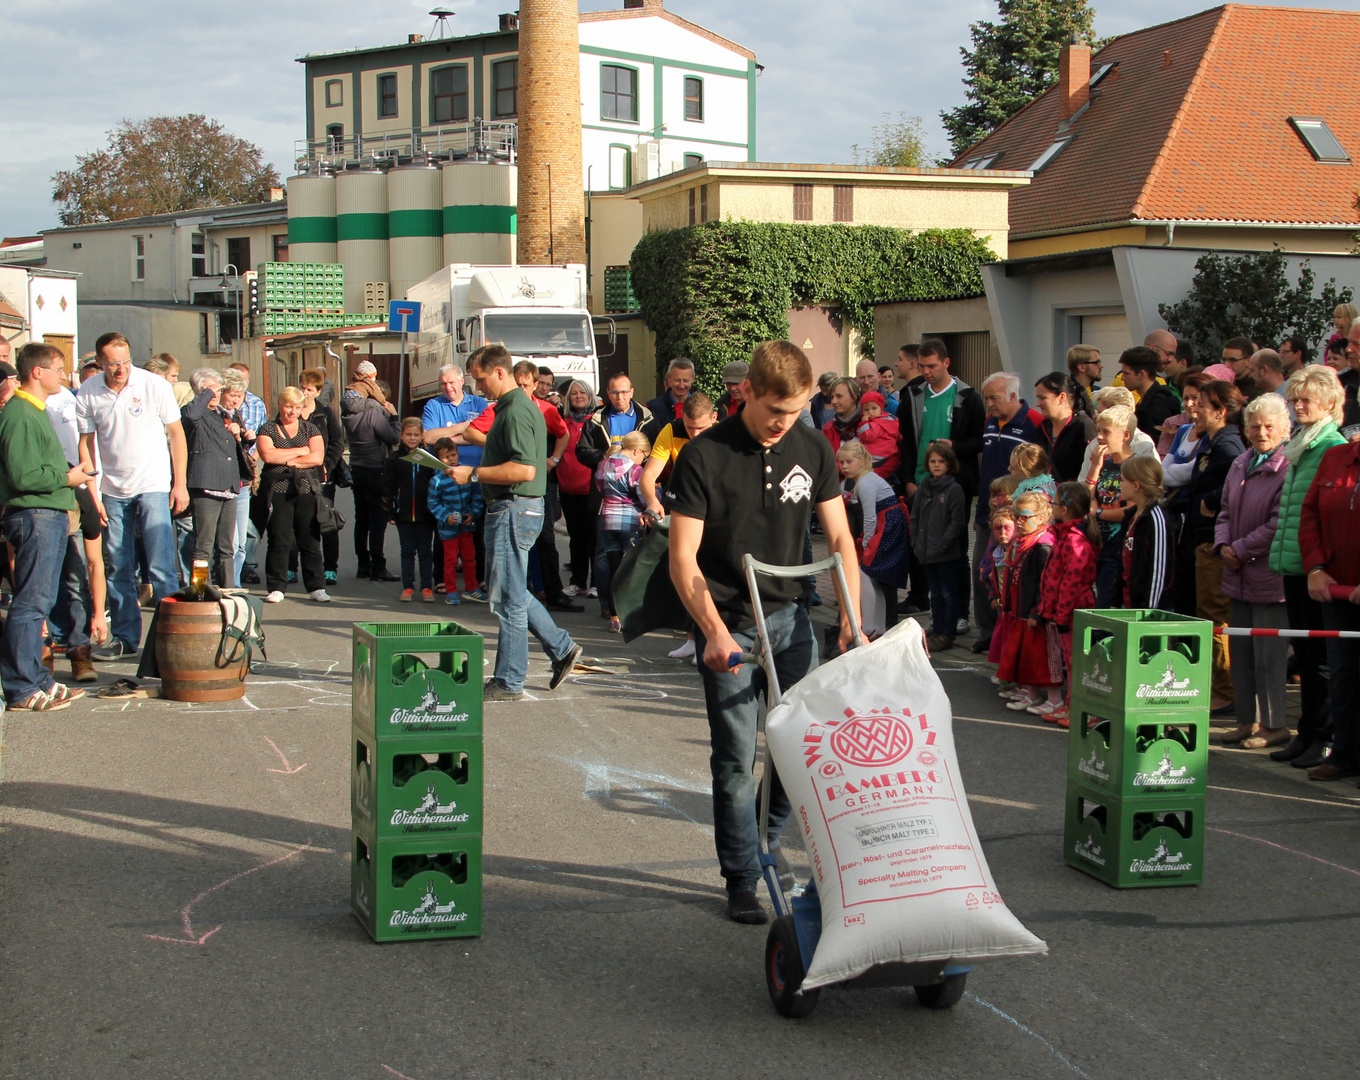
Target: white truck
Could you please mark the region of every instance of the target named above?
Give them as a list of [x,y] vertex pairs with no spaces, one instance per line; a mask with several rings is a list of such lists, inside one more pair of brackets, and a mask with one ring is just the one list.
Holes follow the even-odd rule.
[[[518,361],[526,359],[550,368],[557,377],[580,378],[598,391],[599,368],[592,318],[587,308],[587,276],[585,264],[554,266],[481,266],[454,263],[407,290],[407,299],[420,302],[420,330],[411,348],[409,364],[411,396],[415,401],[440,392],[438,370],[448,362],[464,364],[468,355],[486,343],[502,343]],[[609,339],[614,341],[614,328],[610,320]]]

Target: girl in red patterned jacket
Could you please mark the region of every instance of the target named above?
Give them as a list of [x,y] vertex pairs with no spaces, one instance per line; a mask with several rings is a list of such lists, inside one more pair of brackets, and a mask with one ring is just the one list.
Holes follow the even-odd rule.
[[[1057,648],[1063,669],[1070,677],[1073,645],[1072,632],[1073,614],[1075,610],[1093,605],[1099,541],[1099,535],[1089,517],[1091,501],[1090,491],[1083,483],[1067,482],[1058,486],[1053,508],[1055,539],[1040,582],[1040,599],[1035,611],[1035,618],[1042,624],[1055,626],[1057,633]],[[1060,701],[1055,705],[1045,704],[1029,710],[1062,727],[1069,727],[1068,703]]]

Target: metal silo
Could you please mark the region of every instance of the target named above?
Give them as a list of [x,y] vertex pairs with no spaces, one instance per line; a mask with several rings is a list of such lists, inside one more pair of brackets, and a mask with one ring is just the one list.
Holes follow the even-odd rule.
[[407,166],[392,169],[387,175],[387,194],[391,299],[405,298],[407,288],[437,272],[443,265],[442,187],[439,169],[432,166]]
[[387,180],[382,172],[369,169],[343,171],[335,180],[338,261],[344,266],[344,285],[345,311],[362,314],[365,310],[365,286],[369,283],[389,283],[388,219],[387,214]]
[[513,265],[516,260],[516,228],[517,168],[509,165],[471,162],[444,164],[442,171],[444,264],[457,262],[488,265]]
[[337,259],[336,183],[333,176],[299,175],[288,178],[288,218],[289,260],[295,262],[334,263]]

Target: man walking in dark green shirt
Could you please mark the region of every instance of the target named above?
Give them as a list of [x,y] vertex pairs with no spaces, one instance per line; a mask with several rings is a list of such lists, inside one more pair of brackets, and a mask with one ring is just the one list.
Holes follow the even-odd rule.
[[528,555],[543,528],[552,526],[544,520],[544,497],[547,481],[546,426],[542,413],[515,381],[513,356],[501,345],[487,345],[470,355],[467,368],[482,396],[495,400],[495,419],[487,437],[480,466],[456,466],[449,472],[458,483],[480,482],[487,506],[484,526],[487,587],[491,610],[499,620],[500,628],[494,674],[485,681],[484,700],[521,700],[528,663],[528,635],[532,632],[553,662],[549,689],[556,689],[572,668],[582,650],[527,589]]
[[85,691],[57,684],[42,664],[43,624],[56,600],[75,498],[71,489],[91,479],[84,465],[70,467],[53,428],[45,414],[47,399],[61,388],[63,356],[54,346],[31,342],[20,349],[15,359],[20,386],[0,413],[0,493],[4,531],[14,549],[14,591],[0,653],[0,675],[9,708],[44,712],[65,708]]

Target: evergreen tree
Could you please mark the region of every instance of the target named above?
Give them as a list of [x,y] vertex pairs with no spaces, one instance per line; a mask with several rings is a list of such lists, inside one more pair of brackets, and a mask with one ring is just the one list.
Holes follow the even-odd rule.
[[957,157],[1049,87],[1058,75],[1060,52],[1075,34],[1088,44],[1095,45],[1093,29],[1094,10],[1086,0],[997,0],[1000,22],[980,22],[970,25],[973,50],[960,49],[967,74],[964,80],[968,103],[940,114]]

